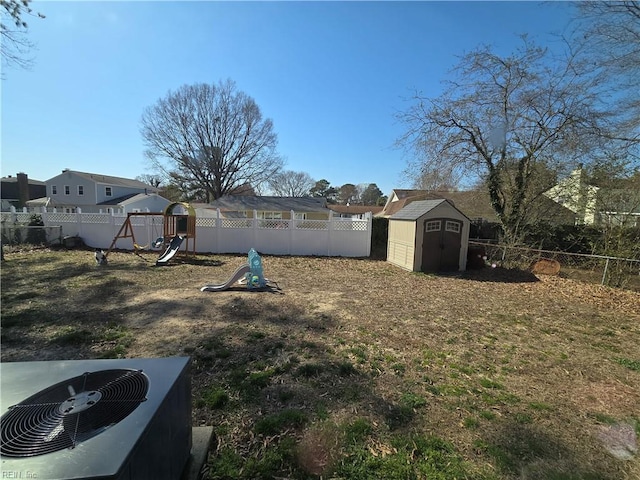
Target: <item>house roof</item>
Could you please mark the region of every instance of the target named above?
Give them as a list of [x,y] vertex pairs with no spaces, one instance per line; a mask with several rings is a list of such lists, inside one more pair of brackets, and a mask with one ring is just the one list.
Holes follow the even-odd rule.
[[390,220],[403,220],[414,221],[439,206],[445,203],[455,208],[452,203],[445,199],[434,199],[432,200],[420,200],[412,202],[401,210],[390,217]]
[[[430,193],[426,191],[412,191],[415,192],[421,192],[411,196],[404,196],[399,200],[387,203],[381,212],[380,212],[375,216],[389,217],[395,214],[414,201],[430,199],[437,198]],[[409,192],[409,190],[401,190],[401,192]],[[396,189],[394,192],[398,192]]]
[[[8,177],[4,177],[0,178],[1,183],[17,183],[18,179],[17,177],[11,176],[6,176]],[[29,185],[33,185],[46,186],[45,182],[28,178],[27,177],[27,181]]]
[[395,195],[399,200],[421,194],[426,192],[425,190],[413,189],[394,189],[393,192]]
[[361,214],[369,212],[373,214],[381,212],[384,208],[381,206],[376,206],[354,205],[328,205],[326,207],[335,212],[345,214]]
[[101,202],[97,203],[97,205],[117,205],[134,197],[140,194],[136,193],[132,193],[123,196],[114,198]]
[[157,192],[159,189],[143,182],[137,180],[120,177],[76,171],[69,170],[65,170],[61,173],[71,173],[79,176],[93,182],[116,186],[120,186],[124,187],[146,189],[151,192]]
[[39,198],[31,199],[25,202],[26,206],[31,207],[54,206],[55,204],[52,198],[50,197],[41,197]]
[[125,205],[133,203],[149,197],[149,196],[153,196],[158,197],[165,199],[158,194],[152,193],[147,194],[143,193],[132,193],[119,197],[115,198],[102,202],[101,202],[96,205]]
[[[447,199],[457,209],[471,220],[480,219],[494,223],[499,223],[499,219],[491,204],[488,192],[484,190],[476,190],[447,192],[418,190],[400,190],[400,192],[420,192],[411,196],[407,196],[400,200],[387,204],[382,212],[377,215],[391,218],[398,212],[408,205],[417,201],[428,200]],[[535,201],[537,214],[528,221],[544,220],[554,223],[573,223],[575,217],[571,211],[559,204],[541,195]]]
[[378,216],[390,217],[404,208],[411,203],[416,201],[425,200],[447,199],[452,204],[466,216],[471,219],[480,218],[492,222],[498,222],[498,218],[491,205],[488,192],[482,190],[460,191],[438,191],[416,190],[394,190],[399,200],[387,204],[382,212]]
[[310,197],[286,197],[264,196],[236,195],[228,195],[215,200],[209,204],[209,208],[218,208],[225,211],[243,211],[247,210],[268,211],[288,211],[292,210],[302,212],[327,211],[326,202],[326,198]]
[[470,190],[466,191],[442,192],[438,191],[430,192],[437,198],[443,198],[448,200],[459,210],[471,219],[480,218],[492,222],[498,222],[499,220],[494,209],[493,209],[489,195],[486,190]]

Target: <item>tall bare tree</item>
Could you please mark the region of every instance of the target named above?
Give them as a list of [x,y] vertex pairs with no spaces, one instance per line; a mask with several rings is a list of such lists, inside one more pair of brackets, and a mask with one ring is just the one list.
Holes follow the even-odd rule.
[[[509,56],[500,56],[487,47],[481,47],[463,56],[447,81],[444,93],[435,99],[416,94],[411,107],[398,116],[408,129],[398,141],[420,160],[414,164],[426,171],[450,171],[483,178],[493,207],[502,225],[506,241],[518,242],[521,238],[531,204],[553,184],[547,172],[566,173],[595,149],[602,148],[602,133],[608,125],[606,117],[594,108],[596,102],[590,79],[581,76],[582,70],[571,56],[558,60],[523,36],[522,46]],[[421,171],[417,170],[414,175],[419,178]]]
[[310,175],[306,172],[282,171],[272,176],[268,182],[270,190],[276,195],[280,196],[295,197],[300,197],[309,196],[312,188],[316,185],[316,181],[312,179]]
[[146,154],[156,169],[186,181],[202,189],[208,202],[231,192],[244,184],[259,185],[265,182],[281,169],[282,161],[276,150],[277,137],[271,120],[263,118],[261,111],[254,99],[238,89],[232,80],[216,84],[184,85],[174,92],[170,92],[155,104],[144,111],[141,122],[141,133],[147,149]]
[[[572,35],[569,40],[576,54],[582,57],[589,68],[588,74],[597,78],[600,91],[599,98],[607,102],[618,121],[617,128],[614,132],[614,138],[636,145],[640,144],[640,2],[633,0],[613,0],[611,1],[584,1],[575,3],[577,13],[573,23]],[[638,161],[638,147],[632,150]]]
[[0,46],[0,51],[2,58],[2,64],[5,66],[18,66],[24,68],[28,68],[32,65],[33,61],[31,54],[34,44],[28,39],[27,34],[28,25],[24,17],[30,16],[44,18],[43,14],[34,12],[30,6],[33,0],[0,0],[0,33],[1,37]]

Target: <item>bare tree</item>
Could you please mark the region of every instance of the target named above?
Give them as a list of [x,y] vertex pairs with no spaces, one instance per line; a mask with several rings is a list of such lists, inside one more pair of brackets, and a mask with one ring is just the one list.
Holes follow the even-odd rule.
[[[457,191],[460,184],[461,176],[454,168],[442,168],[442,166],[436,168],[423,162],[413,162],[405,169],[404,176],[409,179],[413,187],[420,190],[443,191]],[[453,167],[451,164],[449,167]]]
[[[618,121],[617,128],[614,133],[614,138],[636,144],[640,144],[640,1],[615,0],[613,1],[590,1],[576,2],[577,14],[573,24],[574,28],[570,41],[575,51],[589,67],[589,75],[597,78],[600,91],[599,98],[607,102]],[[639,151],[635,149],[636,159]]]
[[276,195],[280,196],[297,197],[309,196],[312,188],[316,185],[316,181],[312,179],[310,175],[306,172],[282,171],[272,176],[268,182],[270,190]]
[[35,13],[30,7],[31,0],[0,0],[0,32],[1,36],[0,47],[0,51],[2,58],[2,64],[5,66],[16,66],[24,68],[29,68],[33,62],[33,58],[29,55],[35,45],[26,37],[28,25],[25,19],[26,16],[36,16],[40,18],[46,18],[40,13]]
[[196,185],[204,191],[207,202],[229,193],[244,184],[259,185],[265,182],[281,169],[282,161],[276,151],[277,139],[271,119],[264,119],[256,102],[244,92],[238,91],[234,82],[229,80],[215,84],[184,85],[174,92],[170,92],[153,106],[146,109],[141,119],[141,133],[147,149],[146,154],[156,169]]
[[[521,239],[526,222],[526,216],[533,202],[553,184],[547,172],[568,172],[589,153],[599,148],[607,118],[593,107],[596,103],[589,79],[581,76],[582,71],[571,56],[558,60],[523,37],[522,46],[509,56],[503,57],[495,53],[488,47],[483,47],[463,56],[455,69],[444,93],[439,98],[426,98],[417,93],[411,107],[398,117],[407,125],[407,133],[397,141],[420,159],[416,164],[427,172],[454,172],[483,178],[494,210],[501,222],[506,241],[516,242]],[[415,176],[420,177],[420,169]]]
[[158,189],[163,183],[163,179],[160,175],[150,174],[140,174],[135,179],[142,182],[152,186]]

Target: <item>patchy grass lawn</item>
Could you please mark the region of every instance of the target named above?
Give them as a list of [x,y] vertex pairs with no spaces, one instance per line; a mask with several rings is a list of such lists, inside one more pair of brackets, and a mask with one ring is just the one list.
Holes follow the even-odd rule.
[[409,273],[381,261],[360,259],[264,256],[265,275],[279,284],[280,292],[250,292],[242,289],[202,294],[200,286],[224,281],[247,257],[230,255],[200,256],[161,267],[153,267],[156,255],[112,252],[107,266],[96,267],[91,251],[9,251],[2,266],[2,361],[171,356],[192,356],[193,425],[213,425],[217,438],[210,457],[210,478],[478,479],[640,479],[638,440],[640,427],[640,294],[552,277],[537,277],[524,272],[491,269],[462,275],[439,276]]

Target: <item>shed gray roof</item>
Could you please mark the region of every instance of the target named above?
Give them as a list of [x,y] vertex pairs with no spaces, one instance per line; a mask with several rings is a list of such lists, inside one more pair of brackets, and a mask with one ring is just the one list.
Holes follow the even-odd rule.
[[221,210],[232,211],[257,210],[258,211],[288,211],[292,210],[300,212],[327,212],[326,203],[326,199],[315,197],[286,197],[264,196],[236,195],[226,195],[210,203],[208,208],[220,208]]
[[415,201],[406,206],[389,218],[392,220],[403,220],[414,221],[440,205],[443,203],[448,203],[453,208],[455,208],[447,199],[436,199],[434,200],[427,200]]

